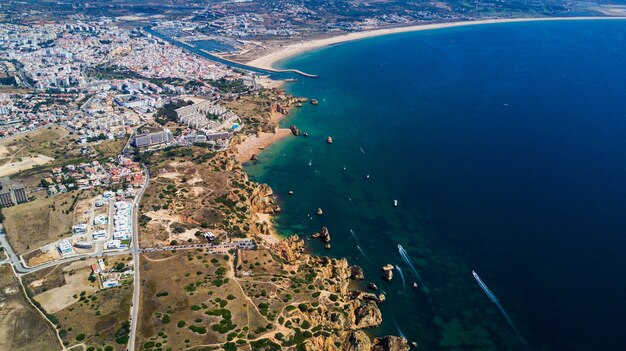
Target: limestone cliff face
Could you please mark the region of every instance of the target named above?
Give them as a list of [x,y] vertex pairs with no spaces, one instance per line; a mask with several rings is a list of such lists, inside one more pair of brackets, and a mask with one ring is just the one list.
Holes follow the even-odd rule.
[[408,351],[410,347],[406,339],[395,336],[387,336],[380,338],[375,338],[373,343],[363,331],[352,331],[350,332],[341,332],[326,336],[313,337],[304,344],[307,351]]
[[374,338],[373,344],[372,351],[409,351],[410,347],[407,340],[401,337],[395,336],[386,336],[381,338]]
[[349,281],[351,276],[351,272],[346,259],[337,259],[325,257],[317,257],[313,259],[318,268],[318,275],[324,279],[330,281],[330,283],[328,287],[329,291],[343,295],[347,295],[349,291],[348,292]]
[[351,329],[360,329],[374,327],[380,325],[382,322],[382,316],[380,310],[375,302],[370,300],[352,300],[349,305],[350,309],[349,319]]
[[266,184],[259,184],[252,189],[252,193],[250,197],[250,203],[252,212],[263,213],[270,214],[275,212],[276,207],[272,189]]
[[289,263],[292,263],[298,260],[301,256],[304,250],[304,240],[300,239],[297,235],[293,235],[271,246],[271,250],[280,258],[284,260]]
[[270,235],[270,225],[265,221],[260,221],[256,223],[256,228],[258,232],[259,233],[263,235]]
[[314,337],[306,342],[305,345],[306,350],[311,351],[371,351],[371,342],[368,336],[363,331],[353,331],[351,332],[341,332],[333,334],[327,337],[323,336]]

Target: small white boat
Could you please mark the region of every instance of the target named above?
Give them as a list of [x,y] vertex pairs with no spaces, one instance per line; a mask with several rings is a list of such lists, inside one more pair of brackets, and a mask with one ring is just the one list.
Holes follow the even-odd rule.
[[398,206],[398,201],[394,199],[393,202],[393,206],[396,207]]

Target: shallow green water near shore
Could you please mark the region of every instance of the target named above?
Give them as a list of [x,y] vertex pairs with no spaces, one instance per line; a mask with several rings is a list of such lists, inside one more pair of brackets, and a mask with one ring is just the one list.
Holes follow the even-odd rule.
[[[352,42],[309,53],[286,62],[283,66],[321,75],[319,79],[303,79],[287,88],[290,93],[319,99],[319,106],[306,105],[284,121],[284,126],[295,124],[311,136],[287,139],[262,152],[259,163],[246,166],[253,179],[270,184],[281,199],[284,212],[276,218],[279,231],[309,236],[323,225],[330,229],[333,249],[326,251],[314,238],[307,245],[314,252],[348,259],[365,268],[366,282],[373,281],[388,294],[382,307],[384,323],[371,334],[401,334],[419,343],[422,350],[540,349],[553,350],[617,350],[626,347],[626,262],[624,252],[626,242],[626,144],[626,22],[579,22],[503,24],[402,34]],[[471,271],[475,269],[499,300],[530,345],[523,344],[472,276]],[[379,268],[388,263],[400,266],[406,279],[404,285],[398,271],[390,284],[381,280]],[[410,285],[419,279],[398,253],[398,243],[406,249],[425,285],[415,290]],[[314,215],[319,206],[325,211],[321,218]],[[330,134],[335,141],[331,146],[325,142]]]

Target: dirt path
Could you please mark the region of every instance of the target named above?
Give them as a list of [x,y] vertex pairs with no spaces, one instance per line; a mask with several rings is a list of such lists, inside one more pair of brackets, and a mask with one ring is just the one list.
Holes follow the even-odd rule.
[[149,261],[154,262],[160,262],[169,260],[178,256],[179,255],[174,255],[169,257],[157,259],[153,259],[146,256],[148,255],[144,255],[144,258]]

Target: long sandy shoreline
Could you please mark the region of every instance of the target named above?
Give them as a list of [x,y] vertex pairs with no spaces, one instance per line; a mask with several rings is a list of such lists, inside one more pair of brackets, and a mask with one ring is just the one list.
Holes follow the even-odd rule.
[[472,21],[426,24],[403,27],[380,29],[346,34],[328,38],[305,41],[287,46],[271,53],[248,62],[246,65],[262,69],[271,70],[276,70],[275,64],[279,61],[308,51],[335,44],[378,36],[400,33],[438,29],[467,26],[483,25],[503,23],[528,22],[541,21],[569,21],[592,20],[626,20],[626,17],[599,17],[562,17],[528,18],[495,19]]

